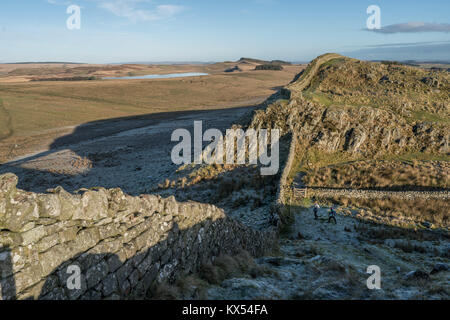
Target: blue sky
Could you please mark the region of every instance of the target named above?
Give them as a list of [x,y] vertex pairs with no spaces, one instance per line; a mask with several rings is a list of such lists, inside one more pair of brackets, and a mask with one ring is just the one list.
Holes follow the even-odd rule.
[[[307,61],[324,52],[337,52],[364,59],[391,59],[450,60],[450,1],[444,0],[417,1],[413,0],[380,1],[376,0],[320,0],[310,1],[288,0],[76,0],[1,0],[0,5],[0,62],[31,61],[67,61],[101,63],[140,61],[210,61],[236,60],[242,56],[266,59],[282,59],[292,61]],[[381,30],[375,32],[366,30],[367,10],[368,5],[378,5],[381,10]],[[70,15],[65,12],[70,4],[81,6],[81,29],[67,30],[66,21]]]

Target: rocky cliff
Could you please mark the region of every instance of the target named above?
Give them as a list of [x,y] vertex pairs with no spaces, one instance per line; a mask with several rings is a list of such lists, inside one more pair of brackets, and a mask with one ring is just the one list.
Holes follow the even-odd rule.
[[[378,63],[363,62],[333,54],[329,54],[317,58],[290,84],[282,92],[284,100],[277,100],[265,109],[256,112],[250,126],[256,128],[272,127],[282,129],[284,133],[293,132],[300,138],[302,144],[329,152],[342,151],[367,157],[372,157],[385,154],[409,152],[449,153],[449,133],[450,91],[448,73],[433,73],[427,79],[428,71],[404,66],[389,67]],[[426,80],[430,77],[436,81],[431,82]],[[397,75],[403,76],[397,80]],[[428,118],[423,120],[420,116]]]

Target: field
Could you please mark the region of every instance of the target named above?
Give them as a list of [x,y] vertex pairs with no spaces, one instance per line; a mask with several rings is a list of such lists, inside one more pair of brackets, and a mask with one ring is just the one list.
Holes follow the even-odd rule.
[[[283,71],[254,71],[256,63],[221,63],[206,65],[163,65],[159,66],[137,65],[111,65],[107,66],[91,65],[34,64],[14,65],[0,65],[0,103],[3,107],[1,117],[3,134],[10,120],[11,136],[0,143],[0,160],[36,151],[36,143],[39,142],[39,149],[44,149],[57,137],[70,132],[75,126],[92,121],[165,112],[216,109],[254,105],[263,101],[280,87],[287,84],[301,70],[302,66],[286,66]],[[33,79],[75,76],[82,77],[91,76],[98,77],[172,73],[177,72],[206,72],[209,76],[168,79],[140,80],[49,81],[29,81]],[[242,72],[225,73],[224,70],[237,64]]]

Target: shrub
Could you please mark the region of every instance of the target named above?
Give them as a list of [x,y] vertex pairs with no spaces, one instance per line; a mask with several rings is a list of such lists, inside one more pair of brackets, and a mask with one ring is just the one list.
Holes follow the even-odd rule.
[[279,71],[283,70],[283,67],[281,65],[277,64],[263,64],[255,67],[255,70],[270,70]]

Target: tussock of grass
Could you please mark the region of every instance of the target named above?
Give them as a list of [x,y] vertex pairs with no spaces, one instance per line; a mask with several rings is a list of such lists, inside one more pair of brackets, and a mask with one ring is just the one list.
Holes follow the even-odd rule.
[[179,299],[181,293],[180,288],[174,285],[171,285],[167,283],[160,283],[156,288],[151,298],[157,300],[175,300]]
[[232,256],[228,255],[220,255],[212,262],[205,264],[200,268],[198,273],[188,275],[179,279],[174,283],[171,284],[166,282],[159,284],[148,293],[148,296],[153,299],[164,299],[168,300],[181,299],[205,299],[207,288],[212,285],[219,285],[225,280],[234,277],[250,277],[254,278],[266,275],[273,275],[273,271],[266,267],[260,266],[256,264],[252,256],[246,251],[241,251],[237,254]]
[[234,276],[238,276],[248,272],[252,269],[256,267],[256,265],[253,259],[248,252],[244,251],[235,256],[223,255],[216,258],[214,262],[205,265],[201,268],[199,273],[201,278],[207,281],[212,284],[219,284],[226,279]]

